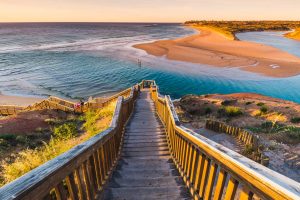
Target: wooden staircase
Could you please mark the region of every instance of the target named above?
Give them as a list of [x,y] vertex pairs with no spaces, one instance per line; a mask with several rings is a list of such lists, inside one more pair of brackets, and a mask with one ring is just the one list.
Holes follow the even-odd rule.
[[113,199],[132,200],[139,199],[193,199],[197,200],[224,199],[300,199],[300,184],[253,161],[184,127],[180,122],[170,97],[160,95],[158,86],[151,80],[145,80],[130,89],[113,96],[105,102],[94,102],[86,105],[90,108],[104,106],[113,101],[118,100],[110,127],[86,141],[29,172],[10,183],[0,188],[0,200],[25,199],[71,200]]
[[143,90],[137,100],[134,113],[131,119],[125,129],[124,142],[120,160],[115,170],[109,183],[100,199],[120,199],[124,200],[141,199],[189,199],[190,197],[186,187],[170,156],[166,138],[165,130],[160,120],[155,113],[155,107],[153,102],[150,98],[150,94],[148,90]]

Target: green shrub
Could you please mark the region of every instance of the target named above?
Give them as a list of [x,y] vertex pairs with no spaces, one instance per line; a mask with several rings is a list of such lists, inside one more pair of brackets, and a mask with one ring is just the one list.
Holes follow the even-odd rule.
[[269,121],[265,121],[267,122],[263,122],[261,125],[262,128],[267,129],[272,128],[273,127],[273,123]]
[[254,102],[246,102],[245,105],[249,105],[253,103]]
[[2,139],[10,141],[15,140],[17,136],[12,134],[3,134],[5,135],[0,135],[0,139]]
[[260,106],[266,105],[264,103],[260,102],[255,105]]
[[293,117],[291,120],[292,123],[300,123],[300,117]]
[[19,143],[23,144],[27,143],[28,140],[26,136],[20,135],[19,134],[16,138],[16,141]]
[[205,110],[205,114],[211,114],[212,110],[210,107],[206,107]]
[[225,112],[227,116],[232,117],[238,116],[242,114],[241,108],[233,106],[226,106],[225,108]]
[[285,131],[288,137],[292,139],[300,140],[300,127],[291,126],[287,126],[286,128],[285,126]]
[[3,148],[5,148],[9,146],[9,143],[4,139],[0,138],[0,149]]
[[255,151],[252,145],[247,144],[245,147],[245,148],[242,152],[243,155],[245,155],[249,156]]
[[261,105],[260,112],[264,114],[268,112],[268,107],[263,105],[262,107]]
[[58,139],[64,140],[69,139],[76,136],[77,134],[77,128],[75,123],[67,123],[65,124],[64,124],[54,128],[54,133],[53,133],[55,138]]
[[231,105],[237,103],[237,100],[233,99],[229,100],[225,100],[221,102],[221,105],[226,106]]

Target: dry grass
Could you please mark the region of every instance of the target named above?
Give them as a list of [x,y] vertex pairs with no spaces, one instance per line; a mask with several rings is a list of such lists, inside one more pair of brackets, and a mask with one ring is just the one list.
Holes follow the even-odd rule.
[[[198,26],[198,27],[211,30],[214,32],[218,33],[226,38],[230,40],[235,40],[235,35],[229,31],[228,31],[224,29],[218,28],[220,27],[208,26]],[[196,25],[195,27],[197,27]]]
[[48,144],[46,143],[41,147],[34,149],[29,149],[19,152],[16,158],[13,162],[5,162],[4,160],[1,166],[2,169],[0,175],[2,180],[0,180],[0,186],[10,182],[37,167],[50,160],[67,151],[73,147],[87,140],[93,136],[99,133],[108,128],[112,119],[115,107],[115,102],[106,107],[95,111],[89,111],[84,115],[85,122],[83,126],[85,132],[77,137],[69,137],[69,133],[65,138],[61,135],[58,137],[53,137]]

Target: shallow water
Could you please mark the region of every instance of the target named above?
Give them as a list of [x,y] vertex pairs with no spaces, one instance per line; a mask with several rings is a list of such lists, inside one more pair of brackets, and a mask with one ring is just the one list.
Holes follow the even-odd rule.
[[[195,33],[195,31],[176,24],[129,24],[77,23],[51,24],[0,24],[0,91],[7,94],[30,95],[55,95],[73,98],[108,95],[112,93],[128,87],[144,79],[155,79],[159,85],[162,93],[171,95],[175,99],[187,94],[227,93],[240,92],[254,92],[285,99],[300,102],[300,76],[282,79],[276,79],[264,77],[236,69],[226,68],[218,68],[167,60],[148,55],[143,51],[133,48],[132,44],[161,39],[175,38]],[[137,59],[142,60],[142,67],[137,66]],[[262,35],[258,38],[270,37]],[[245,38],[250,37],[248,33]]]
[[285,37],[282,35],[286,33],[286,32],[279,31],[277,32],[268,31],[264,32],[253,32],[239,33],[235,35],[241,40],[245,40],[259,43],[264,44],[278,48],[296,56],[300,57],[300,41],[293,40]]

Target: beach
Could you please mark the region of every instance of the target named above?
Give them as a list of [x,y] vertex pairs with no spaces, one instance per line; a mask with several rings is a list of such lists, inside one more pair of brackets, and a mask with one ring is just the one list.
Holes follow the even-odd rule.
[[9,105],[24,106],[28,106],[37,102],[39,102],[43,100],[43,98],[36,97],[32,97],[14,96],[0,94],[0,105]]
[[134,45],[134,47],[146,51],[148,54],[161,57],[164,56],[168,59],[173,60],[210,65],[208,66],[228,68],[233,67],[270,77],[274,77],[281,78],[295,76],[300,74],[300,58],[290,54],[277,48],[252,42],[234,40],[208,27],[190,26],[193,28],[199,30],[198,34],[182,38],[171,40],[162,40],[149,43],[139,44]]

